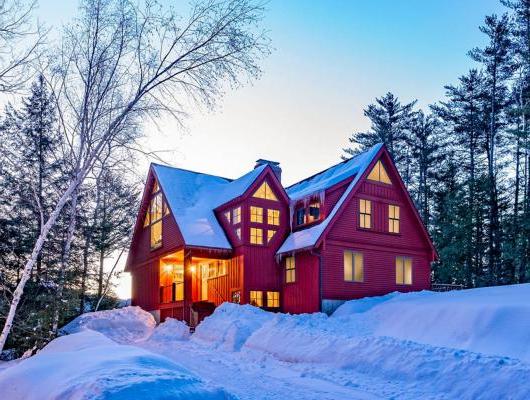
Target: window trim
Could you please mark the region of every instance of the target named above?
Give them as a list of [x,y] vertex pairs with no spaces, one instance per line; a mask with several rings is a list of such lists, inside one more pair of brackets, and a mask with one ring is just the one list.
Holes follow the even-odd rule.
[[267,224],[269,225],[276,226],[280,226],[280,216],[281,214],[279,209],[270,208],[268,209],[267,210]]
[[[237,206],[239,207],[234,207],[232,210],[232,222],[231,220],[232,225],[236,225],[240,223],[241,223],[242,219],[241,212],[241,206]],[[236,220],[237,218],[237,222]]]
[[[256,307],[263,307],[263,291],[257,290],[250,290],[249,293],[249,304]],[[252,304],[253,300],[253,296],[256,301],[256,304]],[[259,295],[259,296],[256,295],[260,294]],[[254,294],[255,296],[252,295]]]
[[249,209],[250,215],[250,222],[252,223],[256,223],[260,224],[263,223],[264,211],[263,207],[257,206],[253,206],[251,205]]
[[[351,250],[347,249],[343,251],[343,278],[344,282],[353,283],[363,283],[365,280],[364,253],[356,250]],[[351,269],[350,273],[351,275],[351,279],[346,279],[346,260],[347,254],[350,254],[351,264]],[[360,260],[361,264],[360,268],[361,272],[361,279],[356,279],[356,270],[357,272],[356,263],[356,256],[360,256]]]
[[[280,306],[280,292],[278,291],[267,291],[266,294],[267,303],[267,308],[279,308]],[[272,301],[272,306],[271,303],[271,299]],[[272,299],[271,297],[272,294]]]
[[[285,283],[288,284],[292,283],[296,283],[296,262],[294,254],[293,256],[286,257],[285,262]],[[292,260],[292,263],[290,263],[290,260]]]
[[[388,233],[395,234],[399,234],[401,233],[400,228],[400,217],[401,213],[400,210],[400,206],[395,204],[388,204]],[[396,210],[397,212],[397,218],[396,215]],[[397,226],[397,232],[396,229],[396,224]],[[393,210],[392,214],[391,210]]]
[[[409,286],[413,285],[414,280],[413,275],[413,258],[409,256],[395,256],[395,281],[396,285],[405,286]],[[411,262],[410,263],[410,283],[407,283],[406,280],[407,275],[406,270],[407,261]],[[401,269],[402,282],[398,282],[398,268],[402,268]],[[400,260],[400,266],[397,265]]]
[[[367,199],[359,198],[359,227],[363,229],[373,229],[372,218],[372,201]],[[366,222],[367,216],[368,218],[369,226],[363,226]],[[368,206],[368,212],[365,211],[367,210],[366,206]],[[363,208],[364,208],[364,212],[363,213]],[[364,203],[364,207],[363,206]]]
[[[260,246],[264,244],[263,237],[263,230],[262,228],[254,227],[250,227],[249,230],[249,240],[250,244]],[[253,238],[260,238],[260,241],[253,242]],[[253,235],[253,231],[257,233]],[[258,236],[257,234],[259,231],[260,235]]]

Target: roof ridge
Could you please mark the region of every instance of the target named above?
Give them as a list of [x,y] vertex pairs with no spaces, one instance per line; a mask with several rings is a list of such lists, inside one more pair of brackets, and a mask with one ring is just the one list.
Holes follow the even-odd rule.
[[227,180],[229,183],[239,178],[234,179],[221,176],[192,170],[184,168],[167,165],[152,162],[149,164],[161,167],[169,168],[179,170],[186,172],[188,172],[200,175],[204,175],[222,179]]

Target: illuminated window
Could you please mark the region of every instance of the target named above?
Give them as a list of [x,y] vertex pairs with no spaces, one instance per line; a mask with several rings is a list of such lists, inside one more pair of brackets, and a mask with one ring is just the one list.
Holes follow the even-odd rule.
[[251,226],[250,231],[250,243],[253,244],[263,244],[263,230],[260,228],[252,228]]
[[267,233],[267,243],[271,243],[270,242],[274,236],[276,232],[275,230],[268,230]]
[[363,254],[359,252],[344,251],[344,281],[361,282],[364,280]]
[[226,275],[227,273],[227,266],[225,261],[219,261],[218,266],[218,276]]
[[253,197],[277,201],[277,198],[267,182],[264,182],[256,191],[253,195]]
[[279,225],[280,223],[280,211],[278,210],[273,209],[269,209],[267,210],[268,216],[268,224],[271,225]]
[[213,262],[208,264],[208,278],[213,278],[217,277],[217,267],[215,263]]
[[259,207],[251,206],[250,209],[250,218],[251,222],[262,223],[263,221],[263,208]]
[[267,291],[267,307],[274,308],[276,308],[280,307],[280,296],[279,292],[269,291]]
[[399,233],[400,231],[400,207],[395,205],[389,205],[389,210],[388,208],[389,216],[388,222],[389,228],[389,232],[392,233]]
[[160,263],[160,303],[167,303],[176,301],[180,301],[184,299],[184,267],[182,264]]
[[163,206],[162,194],[159,190],[157,193],[153,195],[150,202],[149,211],[150,235],[150,243],[151,249],[159,248],[162,244],[162,228]]
[[370,200],[360,199],[359,207],[360,213],[360,217],[359,219],[361,228],[371,228],[371,202]]
[[153,194],[157,193],[160,189],[159,185],[157,180],[155,180],[152,191],[150,192]]
[[227,221],[230,222],[231,220],[231,214],[229,209],[228,211],[224,212],[224,215]]
[[150,222],[149,215],[149,209],[148,209],[145,215],[143,227],[145,228],[145,227],[149,226]]
[[285,262],[286,266],[286,283],[291,283],[295,282],[296,278],[295,263],[295,258],[296,257],[292,256],[291,257],[287,257]]
[[231,295],[231,302],[233,303],[240,304],[241,300],[241,293],[238,289],[237,291],[233,291]]
[[237,228],[236,231],[236,235],[240,241],[241,239],[241,228]]
[[305,209],[303,208],[298,208],[296,211],[296,225],[301,225],[305,223]]
[[238,208],[234,208],[232,214],[232,222],[233,224],[237,224],[241,222],[241,207],[236,207]]
[[368,176],[367,179],[380,182],[387,184],[391,184],[390,178],[389,177],[381,161],[377,161],[376,165],[374,167]]
[[412,259],[407,257],[396,257],[396,284],[400,284],[411,285],[412,283]]
[[250,304],[254,306],[261,307],[263,306],[263,292],[261,291],[250,291]]
[[320,203],[317,201],[313,202],[311,202],[309,206],[309,210],[308,221],[310,222],[318,220],[320,217]]

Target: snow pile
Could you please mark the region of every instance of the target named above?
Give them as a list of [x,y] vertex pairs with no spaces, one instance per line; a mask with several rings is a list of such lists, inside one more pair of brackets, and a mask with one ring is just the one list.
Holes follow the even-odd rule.
[[267,321],[273,319],[275,315],[249,305],[242,306],[226,302],[217,307],[213,315],[208,317],[198,325],[192,339],[203,343],[207,343],[214,347],[229,351],[235,351],[239,350],[249,337]]
[[143,340],[149,337],[157,324],[151,314],[136,306],[132,306],[119,309],[93,312],[83,314],[72,321],[61,329],[61,334],[71,334],[83,331],[89,329],[99,332],[119,343],[132,343]]
[[0,386],[2,390],[2,398],[13,400],[22,399],[28,400],[65,399],[126,399],[139,398],[162,399],[229,399],[233,397],[222,390],[207,385],[185,369],[167,358],[149,352],[134,346],[118,344],[95,331],[86,330],[79,333],[58,338],[53,341],[38,354],[0,372]]
[[372,301],[371,307],[365,310],[362,320],[372,324],[373,334],[377,336],[385,336],[432,345],[473,351],[490,355],[511,357],[530,362],[530,284],[492,287],[442,293],[424,292],[384,296],[379,298],[348,302],[338,308],[332,318],[352,320],[362,310],[355,304],[365,305]]
[[176,341],[188,340],[190,335],[189,327],[183,322],[172,318],[168,318],[162,323],[156,327],[148,341],[164,344],[165,343],[170,343]]

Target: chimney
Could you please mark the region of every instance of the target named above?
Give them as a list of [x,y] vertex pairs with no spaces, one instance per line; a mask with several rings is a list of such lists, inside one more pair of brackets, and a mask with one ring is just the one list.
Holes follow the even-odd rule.
[[280,182],[281,182],[281,176],[282,170],[280,167],[280,163],[278,162],[263,159],[260,159],[256,160],[255,168],[257,168],[263,165],[269,165]]

